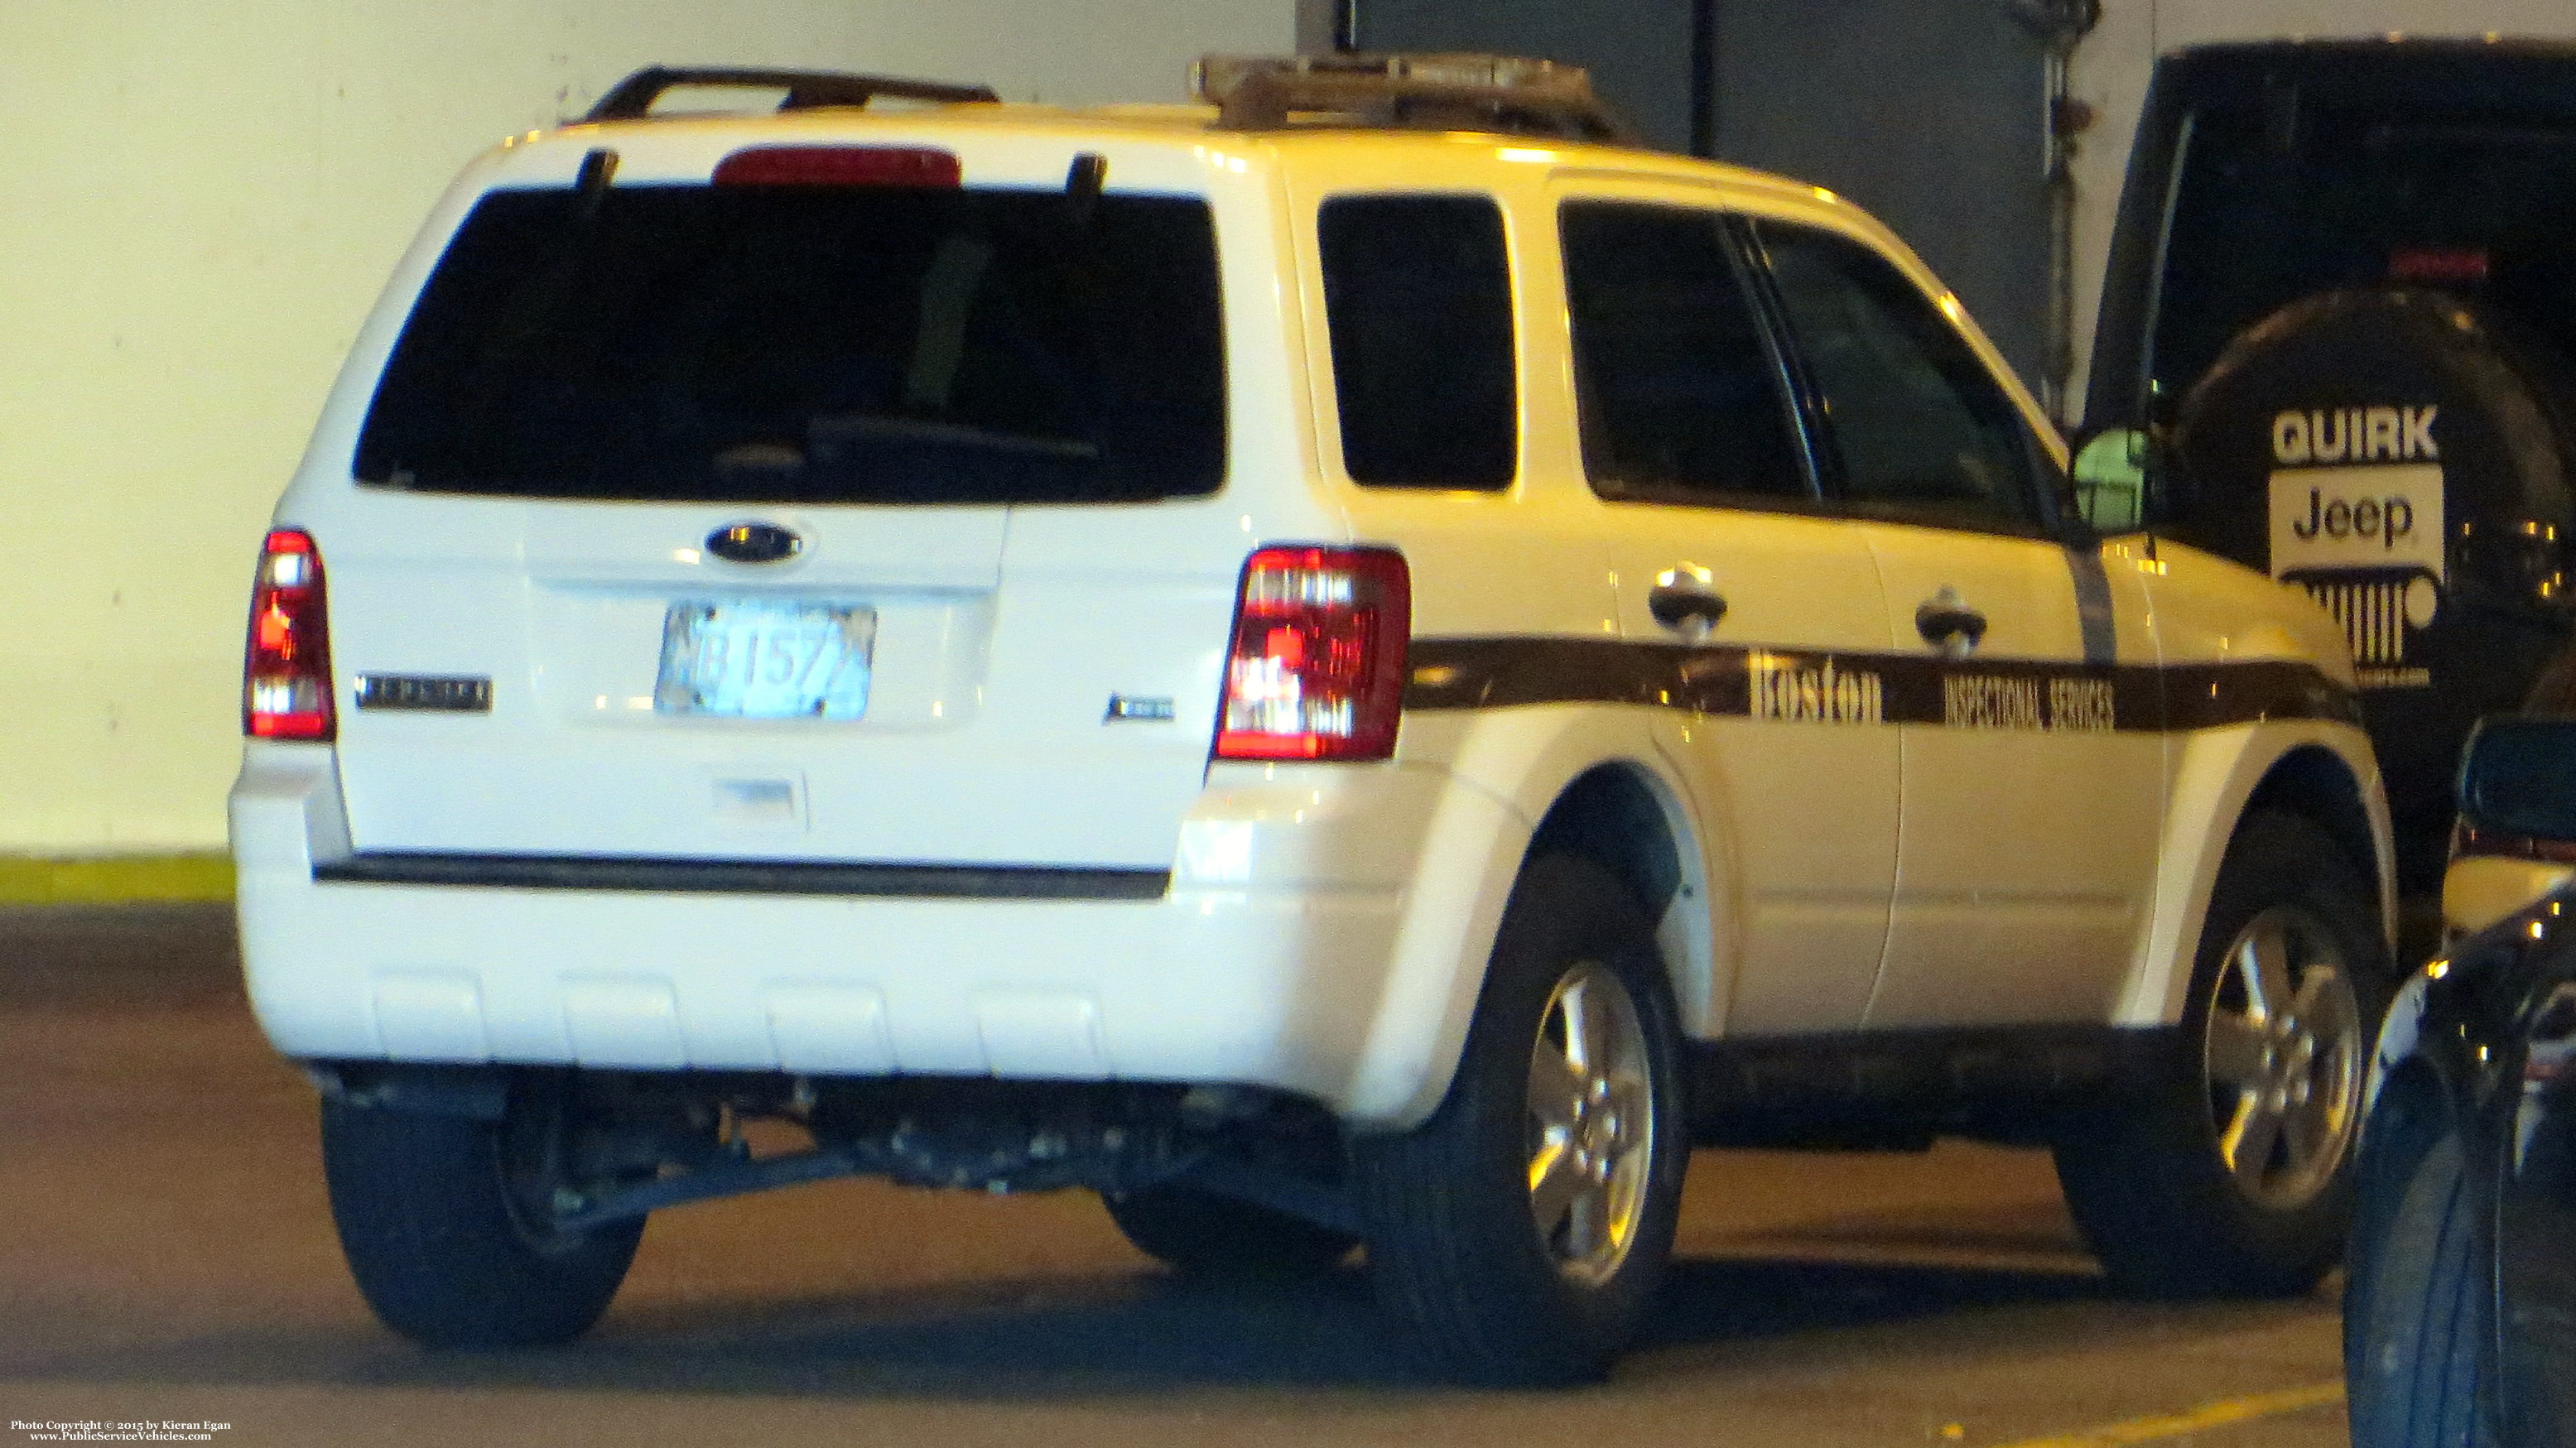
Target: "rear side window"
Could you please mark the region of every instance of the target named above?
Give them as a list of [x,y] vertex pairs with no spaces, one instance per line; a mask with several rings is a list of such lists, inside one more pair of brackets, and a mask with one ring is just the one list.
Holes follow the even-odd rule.
[[409,488],[491,494],[661,500],[761,500],[882,503],[1115,501],[1209,493],[1224,475],[1224,367],[1213,222],[1203,200],[1109,195],[1083,219],[1059,192],[901,187],[643,185],[611,188],[592,206],[571,190],[493,192],[477,204],[433,274],[383,374],[356,451],[360,480]]
[[1747,495],[1802,498],[1810,496],[1779,375],[1716,213],[1659,206],[1599,202],[1567,204],[1560,217],[1586,468],[1597,490],[1610,496],[1690,503]]
[[1518,438],[1514,340],[1509,273],[1500,210],[1489,197],[1404,195],[1341,197],[1323,203],[1318,225],[1345,469],[1356,482],[1389,486],[1492,489],[1508,486],[1515,473]]
[[1805,227],[1763,222],[1759,229],[1784,312],[1809,377],[1822,397],[1842,495],[1856,502],[1878,504],[1926,522],[2025,528],[2039,523],[2032,442],[2014,406],[1952,324],[1917,287],[1884,258],[1849,238]]

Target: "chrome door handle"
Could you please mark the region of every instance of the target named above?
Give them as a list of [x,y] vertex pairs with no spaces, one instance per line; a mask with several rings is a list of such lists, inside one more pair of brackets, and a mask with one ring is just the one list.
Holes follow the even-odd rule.
[[1925,641],[1947,657],[1960,658],[1973,651],[1981,642],[1987,627],[1987,617],[1965,603],[1954,587],[1945,585],[1931,598],[1919,604],[1915,615],[1918,631]]
[[1706,637],[1723,620],[1728,607],[1726,600],[1712,587],[1706,570],[1689,564],[1662,572],[1648,595],[1649,612],[1661,626],[1687,636],[1695,642]]

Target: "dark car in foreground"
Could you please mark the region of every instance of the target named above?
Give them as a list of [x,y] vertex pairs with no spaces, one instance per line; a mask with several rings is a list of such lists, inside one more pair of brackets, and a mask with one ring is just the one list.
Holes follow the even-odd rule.
[[[2409,981],[2388,1016],[2374,1066],[2346,1303],[2346,1362],[2355,1448],[2548,1448],[2576,1442],[2576,1109],[2576,883],[2564,883],[2456,942]],[[2492,881],[2500,867],[2533,871],[2576,868],[2576,718],[2510,717],[2487,720],[2471,739],[2462,770],[2452,886]],[[2450,889],[2454,922],[2481,891]]]

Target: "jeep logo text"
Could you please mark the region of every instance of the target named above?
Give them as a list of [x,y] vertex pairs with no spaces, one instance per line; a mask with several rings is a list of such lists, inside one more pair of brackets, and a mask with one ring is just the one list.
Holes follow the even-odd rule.
[[2342,569],[2387,570],[2392,578],[2422,570],[2437,588],[2446,579],[2443,472],[2437,464],[2383,464],[2358,466],[2281,468],[2268,475],[2270,573],[2276,578]]
[[2411,536],[2417,523],[2413,502],[2401,494],[2353,500],[2337,496],[2329,500],[2323,488],[2308,489],[2308,515],[2304,521],[2291,521],[2291,532],[2303,542],[2313,540],[2321,533],[2330,539],[2379,538],[2384,548],[2393,550],[2401,539]]

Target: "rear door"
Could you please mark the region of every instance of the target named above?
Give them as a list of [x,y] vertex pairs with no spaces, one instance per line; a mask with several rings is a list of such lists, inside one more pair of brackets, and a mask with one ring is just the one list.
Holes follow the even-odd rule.
[[1942,306],[1867,245],[1825,229],[1766,222],[1757,227],[1773,284],[1815,399],[1831,485],[1864,531],[1885,590],[1885,620],[1898,650],[1888,663],[1902,755],[1901,839],[1886,960],[1866,1017],[1872,1028],[2106,1020],[2152,897],[2162,804],[2161,710],[2144,596],[2132,569],[2107,569],[2097,543],[2069,547],[2046,532],[2045,453]]
[[[344,706],[339,755],[354,844],[363,851],[1168,868],[1180,816],[1201,782],[1242,534],[1213,501],[1226,473],[1225,354],[1211,203],[1186,185],[1109,194],[1085,210],[1057,189],[942,181],[921,147],[780,148],[727,177],[493,190],[476,206],[431,278],[383,377],[357,448],[350,520],[323,537]],[[405,680],[488,679],[487,711],[411,707],[446,694]],[[1112,172],[1151,180],[1151,159]]]
[[1708,876],[1735,886],[1710,902],[1719,939],[1732,942],[1737,964],[1725,1028],[1737,1035],[1853,1029],[1860,1022],[1886,938],[1888,898],[1897,863],[1897,732],[1882,726],[1881,664],[1891,644],[1876,571],[1862,529],[1824,511],[1813,488],[1783,376],[1722,213],[1702,191],[1601,180],[1566,190],[1557,208],[1584,462],[1610,551],[1622,637],[1660,661],[1659,741],[1682,766],[1711,853]]

